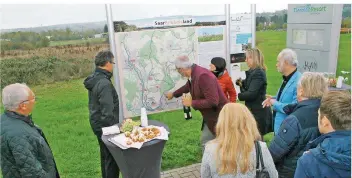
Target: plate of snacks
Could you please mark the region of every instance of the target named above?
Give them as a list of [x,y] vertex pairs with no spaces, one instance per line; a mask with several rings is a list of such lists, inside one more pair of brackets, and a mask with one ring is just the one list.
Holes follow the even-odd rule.
[[124,133],[124,134],[127,139],[126,143],[127,145],[131,145],[134,142],[140,142],[145,143],[143,142],[149,141],[161,135],[160,130],[159,128],[150,126],[152,127],[142,127],[144,128],[138,127],[134,127],[131,133],[128,131]]
[[336,87],[337,83],[337,79],[335,78],[329,78],[328,81],[329,86],[332,87]]
[[131,119],[126,119],[122,122],[121,129],[120,127],[121,132],[130,132],[134,129],[133,128],[137,126],[138,128],[141,124],[141,121],[134,121]]
[[142,147],[143,143],[150,141],[154,139],[168,140],[168,133],[164,127],[153,126],[151,125],[146,127],[142,127],[134,126],[132,130],[133,131],[126,131],[108,140],[123,149],[132,148],[136,148],[140,149]]

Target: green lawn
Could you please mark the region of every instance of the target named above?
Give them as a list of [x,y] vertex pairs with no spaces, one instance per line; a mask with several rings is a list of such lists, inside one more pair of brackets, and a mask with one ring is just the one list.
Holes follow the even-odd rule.
[[[87,92],[83,85],[83,79],[66,82],[60,82],[53,84],[32,87],[36,95],[39,99],[36,106],[33,116],[34,122],[42,127],[47,137],[57,162],[62,177],[75,178],[95,178],[100,176],[100,165],[98,148],[98,144],[94,135],[91,130],[88,119],[88,107]],[[200,131],[201,121],[199,112],[193,112],[194,119],[186,121],[183,116],[183,112],[179,111],[157,114],[148,117],[165,123],[170,127],[171,133],[164,150],[163,155],[162,170],[189,165],[193,163],[200,162],[201,158],[200,141]],[[257,35],[259,42],[258,47],[263,51],[268,69],[268,94],[275,94],[282,80],[281,75],[276,71],[275,64],[277,54],[285,47],[286,32],[258,32]],[[339,70],[351,70],[351,46],[350,41],[351,35],[341,35],[340,51],[338,65]],[[272,137],[272,135],[265,136],[265,140],[269,141]]]
[[[85,178],[92,177],[98,177],[100,173],[98,145],[96,138],[91,131],[88,120],[87,93],[82,84],[82,80],[74,80],[76,81],[64,82],[41,86],[37,86],[33,88],[36,95],[39,99],[37,102],[33,117],[35,123],[41,126],[47,136],[52,148],[61,174],[65,177]],[[177,111],[160,114],[150,115],[148,119],[155,119],[167,124],[170,128],[171,134],[164,151],[162,168],[166,169],[174,167],[179,167],[197,162],[201,159],[200,144],[200,127],[201,121],[199,113],[194,113],[194,119],[185,122],[183,116],[183,112]]]
[[104,38],[90,38],[92,39],[82,40],[75,40],[59,41],[51,41],[49,46],[55,46],[72,45],[85,45],[86,43],[95,44],[100,44],[106,42],[106,39]]
[[[277,56],[282,49],[286,47],[286,32],[267,31],[265,32],[256,32],[257,38],[257,47],[262,51],[264,55],[265,63],[268,69],[267,73],[268,83],[267,93],[272,95],[276,94],[277,90],[281,84],[282,79],[280,74],[275,68]],[[341,34],[339,48],[339,53],[337,69],[337,75],[341,75],[340,71],[343,70],[347,71],[351,71],[351,34]],[[347,83],[350,84],[350,76]]]

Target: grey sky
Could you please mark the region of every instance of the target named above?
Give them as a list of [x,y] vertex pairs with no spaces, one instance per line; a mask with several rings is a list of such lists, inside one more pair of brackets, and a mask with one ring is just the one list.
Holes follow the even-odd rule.
[[[105,5],[101,4],[32,4],[17,4],[13,5],[1,5],[0,9],[1,29],[22,28],[60,24],[72,23],[89,22],[102,21],[106,20]],[[148,4],[137,6],[138,5],[117,4],[112,5],[113,11],[113,16],[114,20],[132,20],[159,16],[182,15],[219,15],[224,13],[224,5],[205,4],[205,5],[196,4],[178,5],[156,5]],[[257,4],[257,12],[264,12],[262,11],[270,12],[287,8],[287,4],[283,3],[268,3],[266,4]],[[231,4],[231,13],[250,12],[250,4]]]

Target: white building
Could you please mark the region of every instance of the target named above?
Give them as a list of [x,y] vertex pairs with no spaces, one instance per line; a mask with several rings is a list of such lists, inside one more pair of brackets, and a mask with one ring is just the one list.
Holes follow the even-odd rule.
[[101,34],[96,34],[95,33],[94,38],[103,38],[107,36],[107,34],[105,33],[99,33]]

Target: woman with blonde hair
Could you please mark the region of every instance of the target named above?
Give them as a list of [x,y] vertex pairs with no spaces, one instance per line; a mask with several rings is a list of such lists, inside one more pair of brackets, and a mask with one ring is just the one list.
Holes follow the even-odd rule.
[[[245,105],[238,103],[229,103],[224,106],[219,115],[218,121],[216,125],[216,138],[213,140],[207,143],[203,156],[201,168],[201,178],[253,178],[256,174],[256,149],[255,142],[260,139],[261,136],[257,128],[257,124],[253,116]],[[265,143],[258,141],[261,149],[264,165],[271,178],[276,178],[278,175],[269,151]]]
[[262,103],[266,98],[267,81],[266,74],[266,67],[264,63],[264,58],[261,51],[256,48],[246,50],[246,62],[249,68],[246,72],[246,79],[244,80],[239,79],[235,83],[240,86],[241,93],[238,94],[238,99],[241,101],[245,101],[245,104],[252,113],[257,123],[260,133],[262,136],[272,131],[272,111],[270,107],[262,107]]

